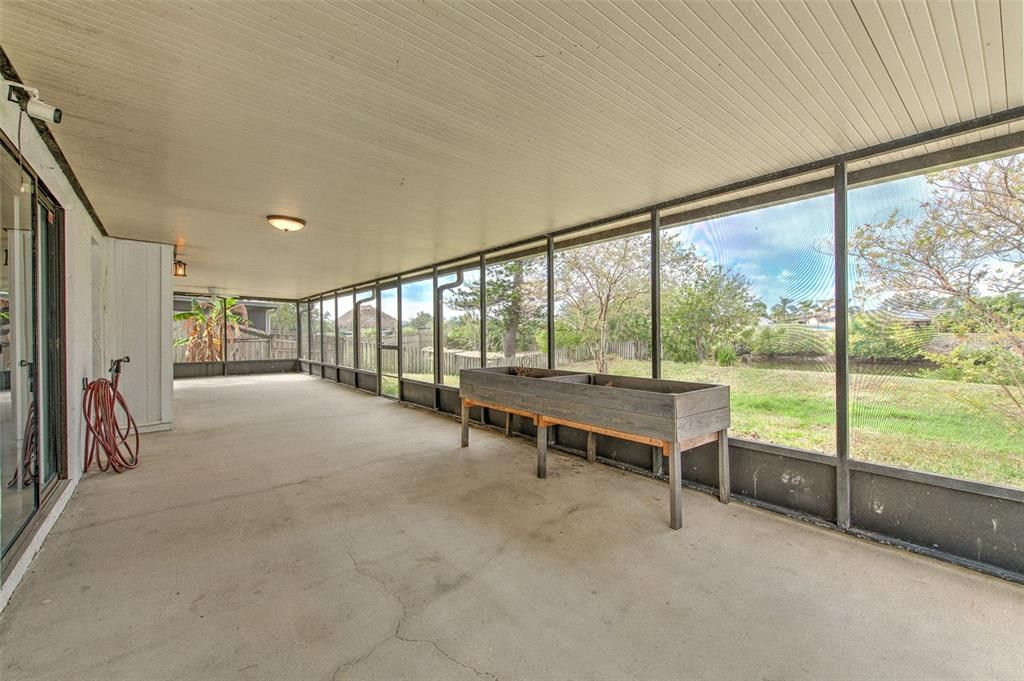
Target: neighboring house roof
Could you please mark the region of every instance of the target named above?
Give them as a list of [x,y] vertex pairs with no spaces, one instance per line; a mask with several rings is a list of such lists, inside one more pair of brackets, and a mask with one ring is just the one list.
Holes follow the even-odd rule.
[[278,302],[263,301],[244,299],[240,299],[236,302],[239,304],[245,305],[247,309],[276,309],[282,306],[282,304]]
[[903,321],[919,323],[930,323],[932,320],[932,316],[923,312],[913,311],[899,311],[892,313],[893,316]]
[[[360,328],[376,327],[376,315],[377,311],[375,307],[371,305],[360,305]],[[350,310],[339,317],[338,324],[346,326],[351,325],[354,311]],[[382,325],[392,325],[397,324],[397,320],[387,313],[381,312],[381,321]]]

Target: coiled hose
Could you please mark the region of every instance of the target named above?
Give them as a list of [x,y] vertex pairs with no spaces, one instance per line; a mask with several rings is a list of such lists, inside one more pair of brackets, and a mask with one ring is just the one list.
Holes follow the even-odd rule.
[[122,364],[129,362],[129,357],[111,361],[111,379],[101,378],[86,384],[83,400],[83,410],[86,427],[86,451],[84,472],[88,472],[93,463],[102,471],[113,470],[118,473],[135,468],[139,462],[139,433],[134,419],[123,396],[118,390]]

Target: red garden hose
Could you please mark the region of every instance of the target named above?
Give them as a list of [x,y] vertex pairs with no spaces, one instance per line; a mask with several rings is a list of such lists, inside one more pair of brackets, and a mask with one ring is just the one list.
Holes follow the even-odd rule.
[[86,451],[84,472],[88,472],[94,461],[101,472],[111,469],[118,473],[135,468],[139,461],[139,432],[125,400],[118,389],[123,363],[129,362],[129,357],[111,361],[111,379],[99,378],[87,384],[83,399],[83,409],[86,426]]
[[[38,428],[35,401],[29,403],[29,407],[22,450],[23,468],[21,472],[21,487],[27,487],[34,483],[37,471],[36,463],[38,448]],[[19,471],[15,470],[11,479],[7,484],[7,488],[13,488],[18,485],[19,477]]]

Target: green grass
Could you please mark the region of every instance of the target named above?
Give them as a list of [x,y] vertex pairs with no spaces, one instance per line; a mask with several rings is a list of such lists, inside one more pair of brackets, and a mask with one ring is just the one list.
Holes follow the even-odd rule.
[[[851,429],[853,458],[999,484],[1024,487],[1024,437],[1013,433],[989,406],[1006,400],[998,386],[926,378],[871,374],[852,374],[851,379]],[[664,362],[661,370],[665,379],[727,384],[731,387],[732,435],[828,453],[835,451],[834,376],[832,372]],[[614,360],[609,373],[649,377],[650,362]],[[593,366],[582,364],[562,368],[593,372]]]
[[421,374],[417,373],[409,373],[407,372],[403,374],[403,378],[433,384],[434,380],[433,374],[425,373]]
[[[428,383],[434,383],[434,378],[432,374],[414,373],[409,373],[407,372],[403,374],[403,378]],[[445,374],[443,377],[443,385],[454,387],[459,387],[459,375]]]
[[397,377],[394,377],[385,375],[381,377],[381,394],[393,397],[399,397],[399,381]]

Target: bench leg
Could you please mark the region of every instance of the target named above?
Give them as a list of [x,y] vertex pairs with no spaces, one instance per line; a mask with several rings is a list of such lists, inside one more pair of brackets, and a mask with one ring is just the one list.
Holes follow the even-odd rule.
[[469,415],[470,409],[464,399],[461,404],[461,447],[468,447],[469,443]]
[[731,498],[731,485],[729,461],[728,430],[723,430],[718,433],[719,482],[719,498],[722,503],[729,503]]
[[546,478],[546,464],[548,445],[548,426],[537,426],[537,477],[541,479]]
[[508,439],[512,437],[512,415],[510,412],[506,412],[505,417],[505,435]]
[[669,483],[670,495],[669,499],[670,513],[670,528],[676,530],[682,528],[682,511],[681,464],[681,450],[678,442],[672,442],[667,452],[669,461]]
[[652,474],[660,478],[664,473],[663,467],[664,449],[659,446],[652,446]]
[[587,436],[587,460],[592,463],[596,462],[596,434],[592,431],[588,431]]

